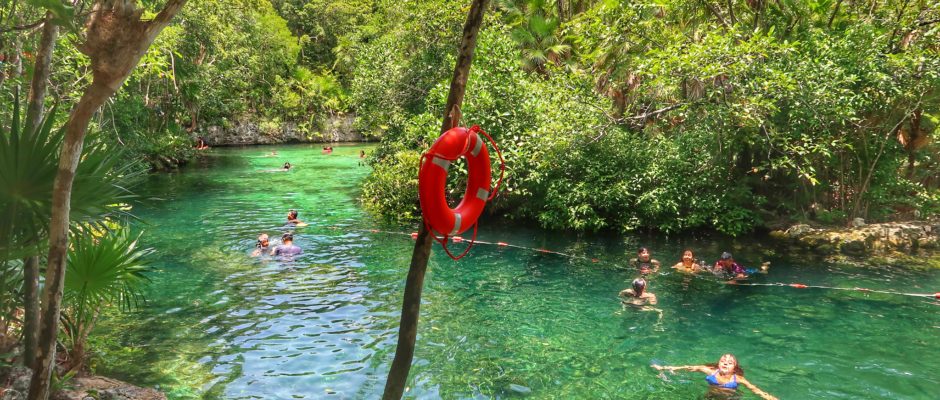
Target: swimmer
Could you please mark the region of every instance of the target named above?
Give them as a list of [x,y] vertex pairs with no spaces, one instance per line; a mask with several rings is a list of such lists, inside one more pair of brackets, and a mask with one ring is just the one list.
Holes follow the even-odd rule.
[[706,380],[712,388],[722,391],[735,391],[740,383],[765,400],[777,400],[777,398],[762,390],[751,383],[744,377],[744,372],[739,366],[735,357],[731,354],[724,354],[716,364],[697,365],[687,366],[668,366],[652,365],[653,368],[672,372],[682,370],[701,372],[707,374]]
[[702,269],[700,265],[696,262],[693,251],[690,249],[686,249],[683,253],[681,261],[672,267],[680,272],[693,274],[698,272]]
[[274,150],[270,153],[265,155],[264,157],[277,157],[278,155],[277,151],[275,150]]
[[277,246],[273,249],[271,251],[270,255],[275,256],[279,255],[282,256],[290,256],[302,254],[302,249],[299,247],[293,244],[293,234],[288,232],[283,234],[281,240],[282,244]]
[[660,265],[659,261],[651,258],[651,254],[647,248],[643,247],[638,250],[637,257],[629,261],[634,268],[638,269],[641,274],[646,274],[658,272]]
[[735,262],[731,253],[727,252],[723,252],[719,261],[716,262],[712,270],[715,274],[722,275],[731,276],[735,279],[745,279],[750,275],[758,272],[767,273],[770,263],[766,262],[762,264],[760,270],[744,267]]
[[289,162],[285,162],[285,163],[282,168],[286,171],[290,170],[292,167],[292,166]]
[[305,226],[309,225],[303,222],[298,219],[298,212],[295,210],[291,209],[288,213],[287,218],[287,223],[298,227]]
[[256,257],[261,255],[268,251],[269,247],[269,236],[265,233],[263,233],[258,237],[255,250],[251,254],[252,257]]
[[359,158],[359,162],[358,165],[361,166],[365,165],[366,153],[364,150],[360,150]]
[[643,311],[649,311],[656,312],[658,316],[657,325],[661,322],[663,315],[662,310],[651,306],[657,305],[657,299],[655,294],[646,291],[647,283],[645,279],[638,278],[632,281],[632,287],[621,291],[619,295],[624,306],[631,306]]

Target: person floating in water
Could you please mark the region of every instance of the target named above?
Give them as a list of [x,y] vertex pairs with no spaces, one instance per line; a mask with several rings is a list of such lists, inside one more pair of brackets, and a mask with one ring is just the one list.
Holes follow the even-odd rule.
[[269,237],[266,233],[262,233],[258,238],[256,243],[256,247],[250,256],[255,257],[260,256],[269,250]]
[[657,324],[661,322],[663,315],[662,310],[654,307],[657,303],[657,298],[655,294],[646,291],[647,283],[644,278],[638,278],[633,280],[631,287],[623,290],[619,293],[624,306],[631,306],[637,308],[641,311],[652,311],[658,314]]
[[285,163],[282,168],[283,170],[288,171],[292,168],[292,166],[289,162],[285,162]]
[[287,219],[287,223],[298,227],[305,226],[307,226],[307,224],[303,222],[298,219],[298,213],[296,210],[292,209],[288,211]]
[[683,253],[681,261],[676,264],[672,267],[680,272],[693,274],[700,272],[702,268],[697,262],[694,256],[694,252],[690,249],[686,249]]
[[651,258],[651,254],[647,248],[643,247],[638,250],[637,257],[630,261],[631,265],[635,268],[642,274],[646,274],[658,272],[660,265],[659,261]]
[[333,150],[332,146],[324,146],[322,152],[324,154],[331,154]]
[[735,391],[740,383],[765,400],[777,400],[777,398],[762,390],[750,382],[744,377],[744,373],[738,364],[736,358],[731,354],[725,354],[719,359],[718,363],[714,364],[683,366],[668,366],[652,365],[653,368],[672,372],[682,370],[700,372],[707,374],[706,380],[712,388],[723,391]]
[[271,250],[270,255],[277,256],[292,256],[302,254],[302,249],[299,247],[293,244],[293,234],[288,232],[283,234],[281,239],[282,243]]
[[746,279],[748,276],[758,272],[766,273],[769,267],[769,262],[762,263],[760,270],[751,268],[746,268],[735,262],[731,253],[727,252],[723,252],[719,261],[716,262],[712,270],[715,274],[729,276],[735,279]]

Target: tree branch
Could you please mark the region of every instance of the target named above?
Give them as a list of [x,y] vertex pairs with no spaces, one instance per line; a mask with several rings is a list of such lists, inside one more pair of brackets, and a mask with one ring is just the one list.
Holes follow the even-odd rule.
[[41,19],[33,23],[21,25],[14,26],[4,29],[0,29],[0,33],[5,33],[14,31],[29,30],[37,27],[41,25],[45,22],[45,19]]

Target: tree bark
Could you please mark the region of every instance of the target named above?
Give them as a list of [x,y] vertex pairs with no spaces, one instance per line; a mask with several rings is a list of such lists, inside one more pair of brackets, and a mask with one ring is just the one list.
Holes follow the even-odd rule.
[[26,259],[24,263],[24,325],[23,329],[24,343],[24,353],[23,358],[25,366],[33,368],[36,357],[36,352],[38,341],[40,315],[39,292],[39,256],[33,256]]
[[51,12],[47,12],[43,28],[40,47],[37,53],[28,98],[25,126],[25,132],[30,134],[40,126],[43,116],[44,106],[44,102],[47,90],[47,83],[50,73],[50,68],[51,60],[58,34],[58,26],[52,22],[54,17]]
[[[422,224],[419,231],[406,281],[398,339],[395,356],[390,369],[382,400],[391,400],[400,399],[404,391],[414,353],[423,284],[432,243],[432,233]],[[459,108],[462,103],[478,34],[489,0],[473,0],[465,24],[461,43],[442,122],[442,133],[459,123]]]
[[87,128],[91,118],[104,102],[117,91],[157,36],[187,0],[169,0],[161,12],[150,21],[139,20],[144,10],[136,7],[136,1],[99,0],[96,4],[87,25],[85,42],[77,47],[90,58],[93,72],[93,79],[72,111],[66,126],[66,131],[53,190],[46,283],[43,292],[43,304],[38,352],[28,398],[32,400],[48,400],[56,346],[62,295],[65,281],[65,266],[70,215],[70,199],[73,180],[79,161]]

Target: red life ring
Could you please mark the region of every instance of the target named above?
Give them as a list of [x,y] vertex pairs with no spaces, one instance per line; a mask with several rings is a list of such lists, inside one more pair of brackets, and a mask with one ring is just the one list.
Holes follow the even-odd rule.
[[[477,133],[481,131],[477,125],[470,128],[456,127],[447,131],[439,137],[422,157],[422,162],[419,173],[419,199],[424,219],[430,228],[446,236],[458,235],[475,225],[485,205],[491,198],[491,168],[488,150],[483,138]],[[463,198],[456,208],[450,209],[445,196],[448,167],[460,157],[466,157],[469,176]]]

